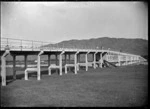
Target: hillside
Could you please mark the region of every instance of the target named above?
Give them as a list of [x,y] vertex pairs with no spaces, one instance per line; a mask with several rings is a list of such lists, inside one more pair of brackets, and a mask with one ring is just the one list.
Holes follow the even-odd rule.
[[[84,40],[73,40],[63,41],[57,44],[51,45],[53,44],[45,45],[48,46],[53,46],[66,47],[75,48],[73,47],[78,48],[94,48],[98,47],[100,50],[103,45],[104,49],[106,49],[111,48],[109,49],[119,51],[121,50],[122,52],[126,52],[139,55],[146,57],[148,56],[148,42],[147,40],[139,39],[132,39],[116,38],[112,38],[105,37],[101,38],[97,38],[93,39],[95,38]],[[31,54],[28,58],[30,61],[30,59],[34,60],[38,57],[34,56],[31,56]],[[16,60],[20,60],[25,59],[21,56],[16,58],[18,59]],[[12,57],[11,56],[7,56],[7,60],[12,60]],[[46,57],[42,56],[42,59],[47,60],[47,55]]]
[[[122,52],[126,52],[134,54],[141,55],[143,56],[148,55],[148,42],[147,40],[139,39],[132,39],[116,38],[112,38],[104,37],[102,38],[98,38],[86,40],[73,40],[63,41],[59,43],[58,44],[59,47],[69,47],[74,48],[72,47],[79,48],[94,48],[98,47],[100,50],[103,45],[104,49],[106,49],[111,48],[109,49],[119,51],[121,50]],[[50,46],[52,45],[47,45]]]

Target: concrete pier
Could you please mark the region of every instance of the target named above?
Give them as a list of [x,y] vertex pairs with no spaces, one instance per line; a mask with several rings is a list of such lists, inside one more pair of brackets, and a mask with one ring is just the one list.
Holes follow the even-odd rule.
[[96,54],[99,52],[95,52],[94,55],[94,61],[93,59],[94,65],[94,69],[96,69]]
[[78,68],[77,64],[77,60],[78,62],[77,58],[77,54],[80,52],[76,52],[74,55],[74,62],[75,66],[74,71],[76,75],[77,73],[77,66]]
[[100,68],[102,68],[103,62],[103,54],[102,56],[103,52],[101,52],[100,55],[100,66],[99,64]]
[[122,56],[118,55],[118,66],[121,66],[121,57]]
[[62,73],[62,54],[64,54],[64,51],[62,51],[59,56],[59,63],[60,69],[59,67],[60,71],[59,74],[61,77]]
[[40,51],[37,57],[37,70],[38,68],[37,76],[37,80],[40,80],[41,78],[41,71],[40,66],[41,68],[40,63],[40,57],[44,52],[45,51]]
[[86,67],[86,71],[88,71],[88,56],[89,52],[88,51],[85,55],[85,59]]

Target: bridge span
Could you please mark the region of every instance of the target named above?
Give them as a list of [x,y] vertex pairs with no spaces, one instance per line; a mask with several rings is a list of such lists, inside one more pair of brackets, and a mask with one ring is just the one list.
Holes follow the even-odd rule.
[[[0,53],[1,57],[1,70],[2,86],[6,86],[6,59],[7,55],[11,55],[13,58],[13,78],[16,79],[16,69],[15,71],[16,63],[16,56],[20,56],[20,55],[24,56],[24,61],[25,67],[24,65],[25,75],[25,80],[28,80],[28,71],[36,71],[37,73],[37,80],[40,80],[41,78],[41,58],[40,60],[41,55],[47,55],[48,57],[48,65],[47,67],[48,71],[48,75],[51,75],[51,69],[59,69],[59,75],[62,75],[62,69],[65,68],[65,74],[67,73],[68,67],[74,67],[74,72],[76,75],[80,68],[80,66],[84,66],[86,71],[88,71],[88,67],[92,65],[95,70],[98,67],[102,68],[110,65],[119,66],[127,65],[141,62],[146,61],[144,58],[138,55],[131,54],[129,53],[125,53],[108,49],[103,49],[105,48],[100,49],[92,48],[88,49],[86,48],[78,49],[74,47],[71,48],[57,45],[58,46],[51,44],[52,45],[48,45],[51,43],[45,42],[36,41],[28,40],[15,39],[7,38],[1,38],[1,49]],[[27,67],[27,56],[30,55],[37,55],[37,67]],[[58,65],[54,64],[51,64],[51,55],[55,55],[56,59],[56,64],[57,62],[58,58],[59,60],[59,64]],[[80,58],[81,53],[83,55],[85,55],[85,62],[83,63],[81,63]],[[70,63],[70,56],[73,55],[74,57],[74,64]],[[93,58],[91,59],[94,59],[90,62],[88,62],[88,55],[91,54]],[[64,55],[64,58],[65,64],[62,63],[63,57]],[[67,63],[67,57],[68,55],[68,59],[69,63]]]

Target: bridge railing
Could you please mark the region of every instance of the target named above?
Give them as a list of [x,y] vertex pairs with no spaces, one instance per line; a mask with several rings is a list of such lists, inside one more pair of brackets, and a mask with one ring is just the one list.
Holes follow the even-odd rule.
[[76,48],[76,46],[71,46],[73,45],[67,46],[62,45],[64,44],[59,44],[47,42],[38,41],[28,40],[18,39],[6,38],[2,37],[1,40],[1,50],[4,50],[8,48],[11,49],[24,50],[28,49],[26,50],[32,50],[43,49],[47,50],[46,49],[54,50],[58,49],[57,50],[69,49],[70,51],[70,49],[77,50],[99,50],[99,49],[87,47]]
[[[7,49],[5,48],[16,49],[21,49],[19,50],[26,49],[30,49],[31,50],[36,49],[40,49],[44,48],[44,45],[47,45],[52,43],[39,41],[27,40],[18,39],[6,38],[1,38],[1,49]],[[54,48],[52,45],[51,48]]]
[[[68,47],[67,45],[67,47],[62,44],[59,45],[59,44],[50,43],[50,42],[35,41],[31,40],[27,40],[7,38],[2,37],[1,40],[1,50],[9,49],[20,50],[38,50],[42,49],[49,50],[65,50],[63,49],[68,50],[79,50],[86,51],[91,50],[89,51],[96,50],[100,50],[96,48],[85,47],[81,47],[80,49],[76,48],[76,46],[70,46]],[[121,54],[121,52],[115,51],[113,49],[113,51],[109,49],[110,52],[108,58],[110,60],[117,60],[118,58],[118,53]],[[120,59],[122,60],[126,60],[125,55],[122,55]],[[147,61],[142,57],[140,57],[140,60],[145,61]],[[129,55],[131,54],[125,53]],[[104,48],[103,50],[105,50]],[[111,55],[112,53],[112,57]]]

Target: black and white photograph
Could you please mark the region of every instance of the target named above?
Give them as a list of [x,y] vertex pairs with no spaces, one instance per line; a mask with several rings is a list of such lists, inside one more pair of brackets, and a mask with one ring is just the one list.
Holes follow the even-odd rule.
[[143,107],[148,108],[148,2],[144,1],[69,1],[31,1],[33,2],[25,1],[1,1],[1,17],[0,58],[0,82],[1,86],[0,103],[1,107]]

